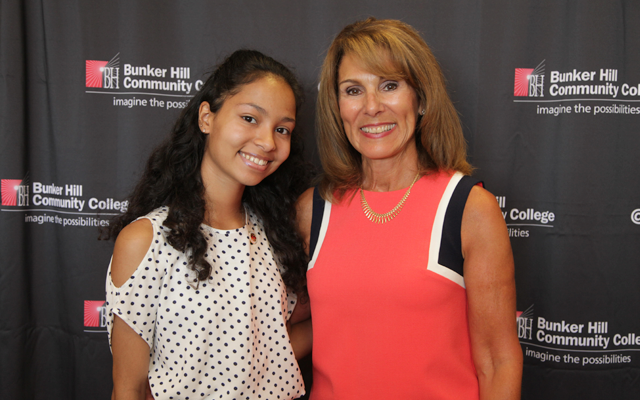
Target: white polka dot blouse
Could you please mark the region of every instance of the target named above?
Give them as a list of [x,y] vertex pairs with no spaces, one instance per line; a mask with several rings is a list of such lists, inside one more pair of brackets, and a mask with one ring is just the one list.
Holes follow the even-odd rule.
[[262,226],[255,216],[250,214],[246,225],[238,229],[226,231],[202,225],[201,229],[208,243],[207,260],[212,266],[211,275],[207,281],[196,282],[195,273],[187,267],[187,256],[167,243],[168,228],[161,226],[169,210],[164,206],[145,216],[153,223],[154,239],[143,260],[128,281],[118,289],[112,284],[109,267],[106,283],[109,343],[115,314],[143,338],[150,347],[149,380],[154,399],[294,399],[304,394],[304,384],[286,331],[286,322],[296,302],[294,294],[287,292]]

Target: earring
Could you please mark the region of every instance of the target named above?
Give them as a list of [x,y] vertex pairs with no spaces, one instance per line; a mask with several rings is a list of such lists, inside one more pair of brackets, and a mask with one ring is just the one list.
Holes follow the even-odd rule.
[[427,110],[423,109],[419,111],[420,115],[424,116],[426,112],[426,111]]

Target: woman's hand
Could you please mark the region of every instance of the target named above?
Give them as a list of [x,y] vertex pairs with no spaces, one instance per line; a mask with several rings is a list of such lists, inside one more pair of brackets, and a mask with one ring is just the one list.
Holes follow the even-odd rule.
[[[296,359],[299,360],[303,358],[311,352],[312,348],[313,336],[310,309],[310,302],[307,300],[304,304],[298,301],[289,321],[287,321],[287,328],[290,340]],[[298,295],[298,299],[300,299],[300,295]]]
[[486,400],[519,399],[522,373],[522,352],[517,335],[516,318],[516,300],[513,258],[506,225],[494,196],[482,188],[477,186],[472,189],[466,204],[463,216],[461,234],[464,263],[464,277],[467,291],[469,323],[473,358],[478,375],[481,399]]

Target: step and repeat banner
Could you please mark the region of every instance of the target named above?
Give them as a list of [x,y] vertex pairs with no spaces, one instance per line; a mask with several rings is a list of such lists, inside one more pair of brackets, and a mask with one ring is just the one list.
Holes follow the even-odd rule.
[[518,332],[524,356],[523,399],[640,399],[640,20],[640,2],[620,0],[485,2],[467,0],[377,1],[173,1],[70,1],[0,0],[0,399],[109,399],[111,391],[111,360],[105,327],[104,281],[113,243],[98,240],[99,230],[127,208],[126,196],[141,173],[144,161],[215,65],[237,48],[256,48],[293,68],[303,84],[307,98],[300,117],[309,159],[318,164],[313,122],[319,70],[326,50],[335,34],[346,24],[371,16],[404,20],[419,30],[441,63],[464,125],[471,159],[477,175],[496,196],[508,227],[515,256],[518,297]]

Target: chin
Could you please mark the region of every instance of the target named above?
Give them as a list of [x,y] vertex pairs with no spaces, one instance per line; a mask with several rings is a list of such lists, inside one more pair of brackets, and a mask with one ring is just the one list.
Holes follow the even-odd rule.
[[255,186],[259,184],[271,174],[265,174],[263,175],[252,177],[248,177],[241,182],[246,186]]
[[390,151],[383,151],[379,150],[377,151],[366,151],[361,153],[361,155],[365,158],[372,160],[383,160],[389,158],[391,158],[396,154]]

